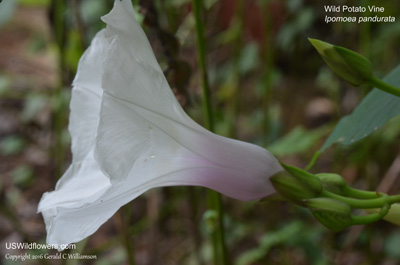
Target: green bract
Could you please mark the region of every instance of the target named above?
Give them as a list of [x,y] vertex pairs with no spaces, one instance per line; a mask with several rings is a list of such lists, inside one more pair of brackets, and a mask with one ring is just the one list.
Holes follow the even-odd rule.
[[372,76],[372,67],[370,62],[368,59],[361,55],[348,49],[330,44],[316,39],[309,39],[309,40],[332,70],[342,78],[353,85],[358,86],[364,84],[368,82]]

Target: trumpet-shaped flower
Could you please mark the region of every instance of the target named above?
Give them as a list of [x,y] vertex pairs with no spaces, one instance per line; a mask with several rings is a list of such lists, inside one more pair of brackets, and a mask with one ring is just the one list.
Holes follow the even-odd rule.
[[151,188],[164,186],[191,185],[208,187],[231,197],[242,200],[250,200],[264,197],[274,192],[268,178],[283,169],[275,158],[266,150],[255,145],[215,135],[194,122],[183,110],[174,96],[155,57],[144,32],[136,21],[130,0],[118,0],[110,13],[102,18],[107,23],[107,27],[96,35],[91,44],[80,60],[77,75],[73,83],[69,129],[72,137],[72,148],[73,158],[71,166],[57,183],[55,191],[45,193],[39,204],[39,211],[43,214],[48,235],[47,242],[51,244],[65,244],[79,241],[92,234],[122,206]]

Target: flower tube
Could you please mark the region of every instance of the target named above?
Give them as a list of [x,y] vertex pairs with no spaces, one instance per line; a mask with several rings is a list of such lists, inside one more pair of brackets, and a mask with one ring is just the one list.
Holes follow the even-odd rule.
[[144,32],[136,21],[131,1],[126,0],[118,1],[110,13],[102,18],[108,26],[96,35],[90,46],[80,60],[77,75],[73,84],[69,130],[71,134],[73,159],[71,166],[58,182],[55,191],[45,193],[39,205],[39,211],[43,214],[48,235],[47,242],[51,244],[65,244],[79,241],[92,234],[122,206],[153,187],[184,185],[203,186],[217,191],[227,196],[241,200],[250,200],[265,197],[275,192],[269,180],[271,176],[283,169],[273,155],[259,146],[223,137],[212,133],[197,124],[185,113],[172,92],[156,59]]

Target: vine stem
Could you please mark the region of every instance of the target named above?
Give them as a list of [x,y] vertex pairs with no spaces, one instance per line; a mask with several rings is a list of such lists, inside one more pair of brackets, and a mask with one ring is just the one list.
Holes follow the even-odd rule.
[[[205,127],[210,131],[214,132],[213,114],[211,104],[210,90],[208,80],[208,75],[206,65],[205,45],[204,28],[203,22],[201,20],[201,15],[203,10],[202,1],[200,0],[192,0],[193,12],[194,12],[197,38],[197,51],[199,67],[202,82],[203,92],[203,110],[205,123]],[[211,233],[213,252],[214,265],[227,265],[227,259],[223,220],[223,212],[221,196],[220,194],[208,189],[207,194],[209,209],[216,212],[217,218],[215,228]]]
[[264,67],[263,80],[263,85],[264,93],[262,101],[263,107],[263,129],[264,145],[270,144],[272,139],[271,136],[272,135],[271,130],[272,126],[271,113],[271,108],[273,88],[273,82],[272,78],[274,70],[274,60],[273,35],[273,27],[274,25],[270,10],[270,4],[273,2],[271,1],[263,1],[261,7],[264,14],[262,19],[264,31],[263,42],[264,47],[263,60]]
[[350,207],[360,209],[382,208],[384,205],[388,204],[392,204],[398,202],[400,202],[400,195],[387,196],[383,196],[378,198],[372,199],[357,199],[349,198],[339,195],[333,193],[325,190],[321,192],[321,196],[324,197],[336,199],[341,201],[349,205]]
[[371,76],[371,77],[368,81],[369,84],[377,88],[386,92],[394,95],[400,97],[400,88],[398,88],[386,83],[379,79],[374,76]]
[[381,209],[379,213],[373,213],[368,215],[358,216],[352,216],[352,225],[356,225],[369,224],[378,221],[384,217],[385,216],[386,216],[389,211],[390,207],[389,205],[384,205]]
[[365,191],[352,188],[348,186],[345,186],[343,190],[344,194],[344,195],[355,198],[362,199],[374,199],[379,197],[386,196],[386,194],[381,192],[373,191]]
[[130,222],[132,214],[132,207],[130,203],[128,203],[128,204],[122,207],[121,210],[121,233],[123,236],[123,242],[125,249],[125,250],[127,257],[127,261],[129,265],[135,265],[135,260],[134,249],[132,241],[132,239],[129,227],[130,227],[131,222]]
[[65,146],[63,143],[61,135],[64,128],[66,118],[65,113],[65,108],[63,97],[63,85],[66,83],[65,76],[66,69],[65,64],[66,56],[65,52],[66,34],[66,23],[64,13],[66,6],[65,1],[53,1],[51,8],[53,15],[53,26],[55,41],[58,48],[58,68],[59,82],[52,94],[55,104],[54,103],[52,117],[53,122],[52,126],[54,143],[51,151],[54,163],[54,174],[58,179],[62,174],[65,155]]
[[307,166],[306,165],[305,170],[307,170],[307,171],[311,169],[314,165],[321,154],[320,150],[319,152],[318,150],[313,156],[311,160]]

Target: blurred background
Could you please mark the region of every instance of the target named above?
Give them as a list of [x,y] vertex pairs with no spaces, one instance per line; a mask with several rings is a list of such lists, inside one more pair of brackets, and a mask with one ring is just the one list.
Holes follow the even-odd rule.
[[[354,50],[371,59],[375,75],[382,78],[400,62],[400,10],[398,1],[333,1],[337,5],[376,5],[386,7],[383,15],[396,17],[395,23],[325,23],[324,1],[312,0],[203,0],[209,79],[212,93],[216,133],[264,146],[283,162],[303,168],[323,143],[339,119],[353,110],[371,88],[365,87],[357,88],[350,86],[334,75],[308,41],[309,36]],[[2,264],[19,264],[5,259],[5,253],[56,253],[42,250],[6,250],[6,242],[45,242],[46,233],[42,217],[36,213],[38,203],[43,193],[52,189],[71,161],[70,138],[67,128],[71,87],[79,59],[97,31],[105,26],[99,17],[111,11],[113,0],[3,0],[0,4],[0,247]],[[231,264],[376,264],[391,265],[400,264],[400,228],[382,221],[367,226],[350,228],[338,233],[330,232],[319,224],[307,210],[282,202],[242,202],[224,197],[226,237]],[[203,188],[172,187],[152,190],[127,205],[127,211],[120,211],[88,239],[78,244],[77,254],[97,254],[97,260],[28,260],[23,264],[127,264],[127,254],[121,241],[128,238],[133,243],[136,264],[210,264],[212,255],[208,236],[207,210]],[[138,18],[149,38],[158,59],[177,98],[192,118],[202,124],[201,89],[196,51],[195,23],[190,0],[165,0],[143,1],[134,2]],[[349,147],[333,146],[323,153],[311,171],[340,173],[353,187],[369,190],[377,190],[391,194],[400,193],[399,166],[399,142],[400,120],[396,118],[364,140]],[[129,212],[129,226],[127,231],[122,219]]]

